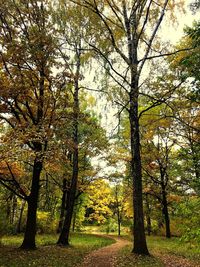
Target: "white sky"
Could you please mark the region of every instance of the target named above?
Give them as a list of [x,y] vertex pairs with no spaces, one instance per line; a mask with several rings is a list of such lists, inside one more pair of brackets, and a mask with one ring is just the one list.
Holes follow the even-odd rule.
[[[192,26],[194,20],[199,20],[200,18],[200,11],[195,14],[192,14],[192,12],[189,7],[189,4],[194,1],[189,0],[185,0],[185,9],[186,13],[185,14],[179,13],[178,17],[177,18],[177,24],[175,25],[170,25],[164,21],[162,23],[162,30],[163,34],[161,33],[162,34],[164,39],[168,40],[173,44],[174,44],[178,43],[181,38],[184,34],[184,30],[185,26]],[[117,110],[118,109],[110,108],[107,113],[106,115],[104,111],[103,112],[101,112],[105,114],[103,120],[102,119],[103,126],[110,130],[107,131],[112,131],[112,129],[116,127],[118,123],[118,119],[114,116],[116,114]],[[100,107],[104,105],[102,101],[98,106]]]
[[[178,43],[182,36],[183,36],[184,32],[183,30],[186,25],[188,26],[192,26],[194,20],[199,20],[200,18],[200,12],[193,14],[192,13],[189,8],[189,4],[193,1],[189,0],[185,0],[185,7],[186,13],[184,14],[179,14],[177,20],[178,18],[178,22],[176,26],[169,25],[165,26],[165,21],[163,21],[162,30],[163,34],[163,38],[168,40],[172,43],[174,44]],[[113,116],[117,113],[117,109],[111,108],[108,109],[106,115],[105,113],[104,106],[106,103],[106,101],[102,99],[102,101],[98,100],[97,101],[97,110],[102,111],[103,116],[102,121],[102,126],[106,128],[108,132],[109,135],[118,124],[118,120],[116,116]],[[114,173],[112,166],[109,170],[108,166],[106,169],[106,163],[103,161],[98,159],[98,157],[91,162],[95,165],[99,165],[104,171],[101,172],[100,175],[104,175],[113,171]]]
[[193,2],[192,0],[185,0],[185,7],[186,13],[184,14],[179,14],[177,18],[178,20],[178,24],[174,26],[169,27],[167,24],[165,36],[167,36],[167,39],[174,43],[178,42],[183,35],[184,34],[183,30],[186,25],[191,27],[194,20],[199,20],[200,18],[200,12],[199,10],[196,14],[192,14],[192,12],[189,7],[189,4]]

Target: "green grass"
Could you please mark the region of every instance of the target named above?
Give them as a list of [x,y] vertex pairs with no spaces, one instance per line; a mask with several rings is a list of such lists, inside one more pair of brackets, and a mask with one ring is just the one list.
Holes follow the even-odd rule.
[[147,239],[149,250],[155,252],[162,252],[176,255],[181,256],[192,259],[200,261],[200,245],[199,245],[196,243],[189,243],[181,242],[179,238],[175,238],[175,237],[168,239],[164,237],[148,237]]
[[[189,244],[184,243],[180,242],[178,238],[167,239],[164,237],[147,237],[148,248],[151,256],[138,256],[131,253],[132,247],[131,245],[127,246],[123,248],[118,257],[117,262],[117,267],[164,267],[165,265],[163,261],[168,262],[170,261],[173,267],[173,260],[180,261],[187,259],[191,264],[191,266],[196,266],[194,267],[200,266],[200,247],[191,243]],[[185,265],[180,262],[180,266]]]
[[54,235],[38,235],[36,240],[37,240],[38,249],[33,251],[25,251],[18,249],[18,248],[22,241],[23,237],[21,236],[7,236],[2,239],[2,244],[3,244],[0,248],[0,267],[25,267],[29,266],[42,267],[71,267],[76,265],[81,262],[84,256],[89,252],[95,249],[108,245],[112,244],[114,241],[108,238],[85,234],[73,234],[71,237],[71,245],[67,248],[59,247],[55,245],[57,240],[58,236]]
[[[93,250],[113,243],[114,241],[108,238],[95,235],[85,234],[73,234],[71,237],[71,246],[67,248],[59,247],[55,245],[58,237],[57,235],[37,235],[37,243],[38,249],[33,251],[25,251],[18,249],[24,236],[7,236],[2,239],[3,244],[0,248],[0,267],[26,267],[30,266],[41,267],[72,267],[77,266],[78,263],[82,262],[83,257],[88,253]],[[127,246],[118,254],[116,267],[164,267],[166,262],[170,262],[171,266],[200,266],[200,248],[191,243],[189,244],[180,242],[178,238],[167,239],[163,237],[148,237],[147,240],[149,249],[151,256],[137,256],[131,253],[132,247],[131,245]],[[186,257],[192,265],[184,265],[184,261]],[[176,261],[180,261],[179,265],[173,265],[174,260]]]
[[118,256],[117,263],[116,267],[134,267],[164,267],[161,260],[158,257],[135,255],[132,253],[131,252],[132,247],[130,246],[125,246],[127,247],[123,248]]

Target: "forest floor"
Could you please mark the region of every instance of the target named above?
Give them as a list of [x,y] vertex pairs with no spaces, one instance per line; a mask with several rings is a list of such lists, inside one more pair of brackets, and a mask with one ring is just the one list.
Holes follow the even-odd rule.
[[71,245],[68,247],[62,247],[55,245],[58,239],[58,235],[37,235],[36,238],[38,249],[34,250],[22,250],[18,248],[21,244],[23,239],[23,235],[13,236],[6,236],[2,238],[0,246],[0,267],[72,267],[82,262],[84,257],[89,253],[101,247],[104,247],[111,244],[116,241],[112,239],[98,235],[84,234],[76,233],[71,235],[70,242]]
[[[117,242],[115,243],[110,245],[99,249],[92,252],[87,255],[84,259],[82,263],[83,264],[78,265],[78,267],[107,267],[116,266],[116,263],[117,255],[122,248],[131,243],[129,241],[125,239],[113,236],[112,235],[112,239],[113,239]],[[109,237],[111,236],[106,236]]]
[[118,237],[114,235],[92,234],[76,233],[71,235],[71,246],[64,248],[59,247],[55,245],[58,237],[57,235],[37,235],[37,239],[38,249],[33,251],[25,251],[18,249],[24,236],[4,236],[0,248],[0,267],[74,267],[74,266],[79,267],[200,267],[200,249],[195,242],[185,243],[178,238],[173,237],[169,239],[159,236],[153,236],[147,237],[147,242],[149,250],[151,256],[142,256],[131,253],[132,247],[132,243],[131,238],[127,235],[123,237]]
[[76,267],[151,267],[149,266],[156,267],[200,267],[200,262],[195,261],[184,256],[173,254],[175,253],[170,253],[166,251],[165,252],[159,249],[150,249],[151,256],[141,256],[131,253],[131,242],[125,239],[113,236],[111,237],[117,242],[104,248],[101,248],[88,254],[84,259],[82,263]]

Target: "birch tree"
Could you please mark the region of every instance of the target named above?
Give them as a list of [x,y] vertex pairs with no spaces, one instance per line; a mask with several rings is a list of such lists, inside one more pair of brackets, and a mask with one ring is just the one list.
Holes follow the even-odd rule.
[[[73,0],[76,4],[81,5],[91,11],[92,16],[96,16],[96,35],[93,42],[88,43],[90,46],[102,60],[106,73],[116,82],[114,87],[112,83],[112,94],[114,101],[119,107],[119,114],[126,109],[129,115],[131,155],[131,169],[133,185],[134,226],[134,243],[133,252],[139,254],[149,254],[147,247],[144,228],[142,189],[142,178],[140,149],[139,102],[139,97],[141,92],[142,82],[142,75],[145,69],[145,65],[150,59],[159,58],[172,52],[167,51],[166,47],[162,47],[157,36],[166,12],[171,10],[181,5],[183,1],[172,1],[168,0],[158,1],[147,1],[135,0],[131,1],[119,0],[121,1],[109,0],[102,1],[94,0],[87,0],[77,1]],[[160,100],[152,104],[155,106]]]

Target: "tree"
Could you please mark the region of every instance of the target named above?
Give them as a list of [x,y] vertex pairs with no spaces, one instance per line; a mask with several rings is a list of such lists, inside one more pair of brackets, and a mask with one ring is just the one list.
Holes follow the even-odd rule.
[[196,1],[193,1],[190,5],[191,10],[195,12],[200,8],[200,1],[198,0],[194,0]]
[[177,72],[177,79],[185,81],[183,85],[177,92],[179,99],[181,95],[181,100],[172,101],[171,106],[173,111],[173,115],[176,120],[177,125],[175,134],[179,137],[177,142],[181,148],[180,151],[180,160],[182,167],[188,175],[187,180],[190,185],[194,190],[199,191],[199,161],[200,157],[199,152],[199,103],[200,96],[199,93],[200,79],[199,64],[200,60],[199,35],[200,37],[199,28],[199,22],[194,22],[193,27],[185,27],[185,36],[183,37],[178,45],[179,48],[183,48],[189,46],[193,48],[192,50],[183,52],[178,55],[180,56],[174,56],[170,58],[170,65],[171,69]]
[[[169,203],[168,202],[167,195],[170,182],[169,172],[170,162],[170,154],[172,149],[174,145],[174,142],[170,140],[170,130],[162,126],[158,128],[156,134],[157,140],[152,142],[148,145],[147,143],[146,146],[151,152],[150,161],[146,169],[144,166],[145,172],[149,177],[152,181],[155,187],[160,189],[154,191],[154,189],[150,187],[149,193],[154,195],[159,201],[162,207],[162,213],[165,221],[166,237],[169,238],[171,237],[170,225],[170,221],[168,207]],[[148,193],[148,189],[146,192]]]
[[[69,237],[70,229],[76,197],[78,181],[79,171],[79,137],[80,111],[80,82],[83,78],[82,69],[84,65],[85,61],[84,56],[85,44],[82,38],[88,35],[88,29],[83,27],[86,26],[87,22],[83,16],[82,18],[82,12],[81,8],[76,9],[76,15],[74,15],[75,7],[72,3],[69,3],[61,1],[58,3],[57,10],[56,22],[58,25],[60,34],[63,40],[64,46],[60,48],[62,59],[65,63],[70,72],[71,78],[71,90],[73,102],[72,113],[72,137],[73,147],[70,153],[72,167],[72,171],[71,180],[69,183],[69,187],[66,198],[66,212],[65,217],[60,235],[57,244],[62,245],[69,245]],[[66,60],[68,56],[70,50],[70,60]],[[70,28],[70,32],[66,32],[66,28]]]
[[53,67],[59,68],[60,63],[56,63],[57,44],[55,30],[51,17],[49,9],[49,1],[37,1],[11,1],[1,2],[1,11],[0,15],[1,31],[1,69],[0,73],[1,79],[1,113],[0,118],[9,125],[10,136],[17,141],[18,146],[29,153],[32,167],[32,175],[30,192],[26,198],[28,205],[28,211],[25,235],[21,248],[28,249],[33,249],[37,246],[35,244],[36,224],[36,214],[39,194],[40,182],[40,178],[48,148],[48,142],[53,136],[53,129],[55,129],[56,122],[58,122],[55,111],[57,108],[59,93],[62,89],[65,83],[67,78],[52,72]]
[[89,199],[86,212],[86,217],[89,221],[93,222],[97,222],[99,224],[104,224],[108,218],[112,215],[112,211],[110,207],[109,207],[113,199],[111,195],[111,189],[108,183],[108,182],[105,181],[101,179],[97,179],[91,183],[88,189],[88,193]]
[[113,94],[117,94],[115,100],[121,107],[120,114],[125,108],[128,112],[129,116],[130,132],[131,154],[131,173],[133,181],[133,194],[134,216],[134,245],[133,252],[139,254],[148,254],[144,229],[143,203],[142,198],[142,178],[140,148],[139,119],[138,109],[140,88],[139,80],[146,61],[155,57],[160,57],[164,53],[153,54],[153,44],[156,43],[156,36],[168,6],[174,8],[174,2],[168,1],[160,1],[158,4],[153,1],[121,1],[117,3],[114,1],[86,1],[73,1],[80,5],[84,6],[96,15],[98,33],[102,38],[96,38],[94,42],[90,43],[90,47],[102,58],[106,71],[113,79],[117,85],[117,90],[113,90]]
[[115,213],[117,217],[118,231],[118,236],[122,235],[121,234],[121,226],[124,214],[125,214],[125,205],[126,197],[123,191],[123,186],[120,184],[115,184],[113,188],[113,207],[114,213]]

